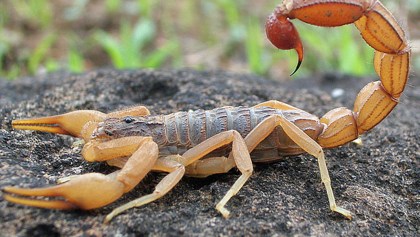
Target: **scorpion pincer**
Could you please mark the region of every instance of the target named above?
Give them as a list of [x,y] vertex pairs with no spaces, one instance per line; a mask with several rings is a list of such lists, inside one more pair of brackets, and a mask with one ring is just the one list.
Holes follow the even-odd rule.
[[[93,173],[67,177],[59,180],[59,184],[52,187],[31,189],[12,187],[3,187],[4,199],[15,203],[37,207],[57,209],[94,209],[110,204],[132,189],[151,171],[168,173],[157,185],[152,193],[132,201],[115,209],[105,218],[105,223],[120,213],[132,207],[138,207],[158,199],[170,191],[181,179],[184,175],[203,177],[219,173],[224,173],[235,167],[242,173],[215,208],[225,217],[229,217],[229,212],[224,206],[241,188],[253,173],[253,163],[274,161],[286,156],[300,154],[306,152],[317,158],[321,179],[325,187],[331,210],[351,220],[352,216],[349,211],[337,205],[333,193],[324,155],[323,148],[337,147],[352,141],[381,122],[396,106],[407,82],[409,70],[410,50],[404,32],[390,12],[378,0],[284,0],[267,19],[266,28],[267,37],[279,49],[295,49],[298,54],[298,69],[303,59],[303,47],[297,31],[290,20],[296,18],[310,24],[321,26],[338,26],[354,23],[367,43],[375,49],[374,67],[381,80],[365,85],[357,96],[353,110],[341,107],[331,110],[320,119],[302,110],[278,101],[269,101],[250,107],[223,107],[207,111],[201,110],[186,112],[178,112],[167,115],[151,115],[146,107],[139,106],[107,114],[101,112],[88,110],[76,111],[56,116],[11,121],[15,129],[35,130],[69,135],[82,138],[85,142],[82,152],[83,157],[88,161],[104,161],[120,169],[108,175]],[[42,200],[38,197],[61,197],[61,199]]]

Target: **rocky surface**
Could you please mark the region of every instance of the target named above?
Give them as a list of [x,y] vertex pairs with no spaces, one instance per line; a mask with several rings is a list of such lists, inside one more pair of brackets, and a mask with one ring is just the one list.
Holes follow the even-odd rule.
[[[0,199],[0,236],[176,236],[180,235],[193,236],[248,236],[253,235],[286,236],[290,235],[307,236],[419,236],[419,221],[420,96],[419,78],[412,78],[398,106],[381,124],[363,136],[363,146],[351,143],[342,147],[325,151],[337,203],[354,212],[354,219],[350,221],[329,211],[327,197],[319,176],[316,160],[308,155],[287,158],[277,163],[255,166],[255,172],[247,184],[226,206],[231,212],[231,219],[225,219],[213,208],[240,174],[235,170],[203,179],[185,178],[168,195],[157,201],[140,208],[130,210],[117,217],[108,226],[102,223],[104,216],[114,208],[128,201],[151,192],[163,174],[150,174],[134,190],[109,206],[91,211],[54,211],[16,205]],[[11,119],[52,115],[80,109],[92,109],[110,112],[129,106],[141,104],[148,106],[152,113],[167,113],[198,108],[207,109],[228,105],[240,105],[249,106],[271,99],[277,99],[320,116],[335,106],[352,106],[356,93],[372,78],[352,78],[335,74],[280,83],[248,75],[241,75],[222,72],[197,72],[188,70],[172,71],[123,71],[103,70],[80,75],[54,74],[36,78],[27,78],[11,82],[0,80],[0,187],[11,185],[37,187],[55,183],[59,177],[90,172],[108,173],[114,171],[104,163],[86,163],[80,155],[80,147],[73,147],[74,138],[44,133],[12,130],[10,123]],[[333,91],[338,92],[341,87],[343,93],[337,97],[331,96]]]

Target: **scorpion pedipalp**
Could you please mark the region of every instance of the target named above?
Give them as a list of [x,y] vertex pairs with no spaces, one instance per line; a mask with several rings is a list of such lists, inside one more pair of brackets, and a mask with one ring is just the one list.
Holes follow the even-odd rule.
[[[86,210],[101,207],[114,201],[122,195],[124,186],[123,184],[105,175],[97,173],[91,173],[87,174],[74,176],[68,181],[59,185],[45,188],[25,189],[27,188],[6,187],[2,189],[6,194],[3,196],[6,200],[20,204],[44,208],[67,210],[77,208]],[[32,197],[59,197],[64,198],[61,200],[46,200],[25,198],[29,196]]]
[[54,116],[45,117],[29,119],[13,120],[12,123],[13,128],[21,130],[32,130],[53,133],[59,134],[70,135],[76,137],[83,137],[83,130],[85,125],[90,122],[99,122],[104,120],[105,114],[97,111],[89,110],[79,110],[81,111],[76,111]]

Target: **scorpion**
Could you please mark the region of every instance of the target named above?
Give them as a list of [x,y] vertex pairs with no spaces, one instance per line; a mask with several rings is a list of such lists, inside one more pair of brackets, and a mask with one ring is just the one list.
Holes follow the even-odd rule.
[[66,177],[58,180],[58,185],[44,188],[21,188],[9,186],[3,188],[4,199],[14,203],[44,208],[65,210],[77,208],[87,210],[102,207],[111,203],[134,188],[150,172],[162,172],[167,173],[157,185],[152,193],[131,201],[115,209],[104,218],[107,223],[115,216],[131,208],[145,205],[167,194],[181,179],[184,175],[202,177],[227,172],[235,167],[242,173],[215,207],[226,219],[230,214],[225,205],[242,187],[253,173],[253,163],[275,161],[287,156],[309,153],[317,159],[322,182],[325,187],[331,210],[351,219],[352,213],[336,204],[326,163],[323,149],[337,147],[352,141],[381,122],[396,106],[408,80],[410,51],[404,31],[389,11],[377,0],[284,0],[268,18],[265,26],[267,37],[276,48],[285,50],[294,49],[298,55],[298,63],[293,73],[297,71],[303,60],[303,47],[298,32],[290,20],[296,18],[307,23],[318,26],[333,27],[354,23],[365,41],[375,50],[374,67],[381,80],[366,85],[357,96],[353,110],[344,107],[333,109],[320,118],[287,104],[273,100],[261,103],[252,107],[229,107],[174,113],[167,115],[151,115],[145,106],[137,106],[106,114],[92,110],[75,111],[60,115],[30,119],[13,120],[12,125],[14,129],[34,130],[74,136],[84,139],[82,155],[86,161],[103,161],[121,169],[109,174],[91,173]]

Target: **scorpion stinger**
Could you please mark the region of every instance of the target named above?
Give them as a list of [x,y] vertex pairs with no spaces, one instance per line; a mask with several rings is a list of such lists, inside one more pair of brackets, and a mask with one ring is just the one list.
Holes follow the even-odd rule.
[[299,68],[303,60],[304,55],[303,46],[299,34],[294,26],[290,21],[288,16],[283,13],[286,11],[284,3],[275,8],[275,10],[268,18],[265,25],[267,38],[278,48],[284,50],[295,49],[298,55],[298,61],[297,65],[295,69],[290,76],[292,76]]

